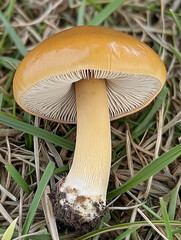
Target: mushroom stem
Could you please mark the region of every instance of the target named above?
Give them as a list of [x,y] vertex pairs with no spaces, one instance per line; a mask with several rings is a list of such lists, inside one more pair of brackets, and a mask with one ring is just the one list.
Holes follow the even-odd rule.
[[83,233],[89,231],[97,225],[105,213],[106,194],[110,171],[111,157],[111,142],[110,123],[108,103],[105,80],[91,78],[89,79],[83,79],[75,84],[77,109],[77,132],[76,147],[72,166],[69,173],[65,179],[59,182],[55,193],[51,196],[54,207],[54,210],[56,217],[60,224],[75,228],[76,232]]
[[79,190],[81,195],[92,196],[100,196],[104,204],[106,199],[106,194],[110,171],[111,157],[111,146],[110,123],[107,94],[106,93],[106,89],[105,80],[96,79],[92,79],[86,80],[81,80],[75,84],[76,93],[77,113],[77,133],[76,146],[73,163],[70,171],[66,179],[66,185],[74,187]]

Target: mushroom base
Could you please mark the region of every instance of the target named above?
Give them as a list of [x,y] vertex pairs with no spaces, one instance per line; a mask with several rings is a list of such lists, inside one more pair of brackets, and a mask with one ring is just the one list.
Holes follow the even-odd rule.
[[100,222],[102,218],[106,213],[107,209],[104,203],[101,198],[102,197],[86,196],[80,195],[78,190],[74,188],[66,187],[64,186],[65,178],[55,186],[55,187],[49,196],[52,203],[54,212],[58,225],[61,229],[66,228],[75,231],[76,236],[82,235],[90,231],[97,226]]

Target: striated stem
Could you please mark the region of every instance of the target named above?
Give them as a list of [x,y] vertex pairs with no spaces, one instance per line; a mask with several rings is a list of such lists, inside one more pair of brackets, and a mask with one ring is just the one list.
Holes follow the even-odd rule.
[[[87,222],[89,226],[88,229],[94,227],[104,214],[105,212],[106,195],[110,171],[111,157],[111,143],[110,122],[108,104],[105,81],[101,79],[85,79],[80,81],[75,84],[77,109],[77,132],[76,147],[72,166],[70,171],[66,178],[58,184],[56,192],[62,197],[55,196],[59,202],[60,209],[64,208],[64,216],[57,216],[58,220],[63,217],[64,224],[75,228],[76,230],[81,231],[81,226]],[[56,214],[60,211],[57,210],[58,206],[55,210]],[[75,219],[73,223],[71,223],[73,217]],[[68,219],[65,218],[69,215]]]
[[84,80],[77,82],[75,87],[76,89],[77,117],[77,135],[76,146],[73,163],[70,171],[67,177],[66,181],[67,185],[73,186],[78,189],[82,195],[102,196],[105,202],[106,194],[110,170],[111,158],[111,147],[110,124],[108,105],[105,82],[104,80],[96,79],[90,79],[88,80]]

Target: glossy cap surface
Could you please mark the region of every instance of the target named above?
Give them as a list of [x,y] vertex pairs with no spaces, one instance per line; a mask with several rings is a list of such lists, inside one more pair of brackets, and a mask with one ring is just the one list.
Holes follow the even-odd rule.
[[[21,63],[15,75],[13,87],[15,99],[20,106],[25,110],[35,115],[56,121],[69,122],[76,122],[76,103],[73,83],[91,75],[98,79],[101,78],[107,80],[108,99],[110,104],[110,117],[113,119],[132,113],[148,105],[160,91],[166,79],[166,73],[164,65],[158,56],[149,46],[130,36],[108,28],[93,26],[79,26],[59,33],[47,39],[41,43],[26,56]],[[149,97],[133,107],[127,105],[127,109],[123,106],[119,107],[114,111],[114,105],[123,104],[125,98],[130,102],[128,96],[134,99],[134,93],[137,99],[147,88],[152,89],[152,85],[154,89],[147,93]],[[53,109],[56,113],[48,114],[48,110],[51,101],[53,105]],[[70,112],[66,111],[63,117],[60,112],[68,108],[71,108]],[[118,100],[114,100],[114,90],[116,96],[123,94]],[[41,109],[46,109],[44,114]],[[128,95],[124,98],[124,92]],[[123,90],[117,91],[122,88]],[[59,101],[58,105],[55,104]]]

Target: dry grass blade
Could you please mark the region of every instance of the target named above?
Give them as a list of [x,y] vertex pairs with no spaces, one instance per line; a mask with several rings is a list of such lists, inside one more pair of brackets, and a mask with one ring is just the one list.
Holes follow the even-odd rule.
[[[35,163],[35,167],[36,173],[37,183],[39,183],[40,179],[40,168],[39,170],[40,165],[39,154],[39,150],[38,137],[34,136],[34,151]],[[39,127],[39,121],[38,117],[35,117],[35,120],[34,125],[37,127]]]
[[50,188],[47,186],[45,190],[44,195],[42,199],[42,203],[45,216],[46,221],[47,223],[48,229],[51,234],[52,240],[57,240],[59,237],[56,223],[53,211],[52,205],[51,203],[48,195],[50,194]]
[[21,133],[21,131],[14,129],[0,129],[0,136],[3,137],[7,137],[5,136],[11,137],[15,136]]
[[13,27],[26,27],[38,24],[42,22],[49,16],[51,12],[55,9],[61,4],[63,0],[58,0],[60,1],[56,1],[54,4],[50,3],[44,13],[40,15],[40,17],[35,20],[32,21],[27,23],[23,23],[21,22],[17,24],[13,25]]
[[133,168],[134,170],[133,166],[133,163],[131,155],[131,149],[130,138],[129,140],[130,134],[128,129],[126,132],[126,147],[127,157],[128,165],[130,172],[130,176],[133,176],[134,174]]
[[0,189],[6,196],[7,194],[7,198],[8,197],[14,201],[17,201],[17,198],[11,193],[7,190],[0,184]]
[[159,230],[146,216],[140,209],[137,210],[139,213],[146,221],[152,228],[153,229],[162,237],[162,239],[166,240],[170,240],[162,234]]
[[[163,125],[162,134],[169,130],[170,128],[177,124],[181,123],[181,110],[175,117],[164,126]],[[149,147],[145,147],[157,139],[157,134],[154,134],[156,135],[151,136],[148,140],[144,142],[142,146],[146,148],[147,150],[148,148]]]
[[4,217],[10,224],[13,220],[9,214],[0,202],[0,212],[3,217]]
[[27,239],[27,237],[30,238],[34,236],[36,236],[36,239],[39,235],[43,235],[41,234],[46,233],[46,230],[41,230],[33,233],[25,234],[19,237],[12,239],[15,240],[21,240],[26,237]]
[[[112,146],[112,165],[109,186],[109,191],[122,186],[158,157],[180,145],[181,141],[181,60],[180,49],[181,37],[180,8],[181,4],[179,0],[162,1],[150,0],[146,1],[138,0],[88,0],[82,1],[78,0],[38,1],[1,1],[0,8],[0,89],[0,230],[1,237],[14,218],[20,217],[13,238],[18,240],[23,238],[43,240],[48,239],[62,239],[66,240],[75,239],[74,233],[58,229],[62,233],[58,233],[48,196],[49,191],[61,177],[66,175],[70,168],[72,163],[76,132],[75,125],[59,124],[48,121],[34,119],[30,117],[24,126],[24,112],[14,101],[12,85],[13,75],[24,56],[40,42],[50,36],[78,24],[97,24],[115,29],[131,35],[148,44],[160,57],[164,61],[167,71],[167,82],[162,95],[148,107],[140,112],[115,121],[111,122]],[[163,196],[173,229],[179,230],[181,224],[180,189],[181,158],[179,157],[166,166],[159,172],[143,183],[139,184],[108,202],[110,209],[110,219],[107,223],[110,227],[105,230],[100,228],[90,240],[118,239],[123,234],[127,234],[124,239],[165,239],[166,230],[161,212],[159,198]],[[43,195],[33,212],[33,217],[24,230],[22,229],[25,223],[39,184],[47,166],[50,161],[55,163],[55,174],[50,179]],[[31,194],[27,195],[18,183],[8,171],[8,166],[17,172],[19,178],[27,184]],[[173,239],[181,239],[181,232],[174,232]],[[126,233],[128,226],[133,228],[131,232]],[[115,227],[118,223],[122,223],[120,227]],[[134,232],[135,222],[138,223]],[[25,135],[26,130],[29,135]],[[159,223],[154,219],[158,219]],[[81,239],[85,239],[82,235]]]

